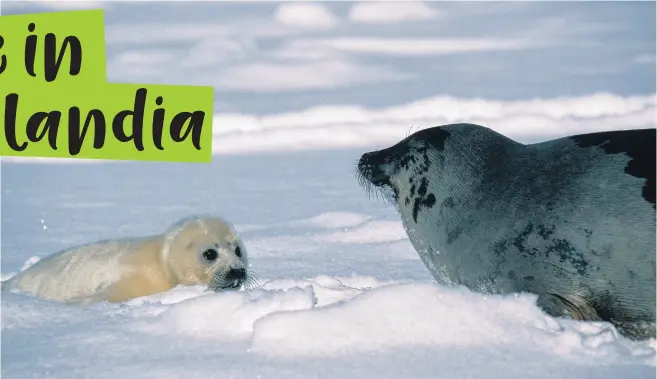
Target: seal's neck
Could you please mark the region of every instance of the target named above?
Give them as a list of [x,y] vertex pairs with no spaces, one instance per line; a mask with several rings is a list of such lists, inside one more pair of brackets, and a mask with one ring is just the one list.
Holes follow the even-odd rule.
[[446,141],[443,154],[445,161],[443,177],[449,176],[465,185],[488,179],[490,175],[506,169],[509,163],[524,146],[513,140],[488,128],[465,126],[450,131],[452,137]]
[[170,265],[170,241],[165,238],[164,239],[159,235],[153,237],[152,242],[152,259],[157,261],[161,268],[159,275],[159,280],[171,287],[174,287],[179,284],[178,280],[172,272]]
[[413,214],[413,207],[418,208],[414,200],[420,199],[419,208],[427,208],[440,207],[445,218],[460,217],[454,212],[448,210],[461,207],[463,211],[474,211],[486,206],[486,199],[502,196],[511,189],[514,176],[508,172],[515,166],[513,162],[525,146],[487,128],[463,126],[449,130],[450,138],[446,139],[443,149],[427,149],[427,167],[421,167],[422,163],[417,164],[394,178],[398,194],[398,203],[400,211],[414,220],[419,216]]
[[[165,291],[174,286],[169,282],[171,280],[168,267],[163,259],[163,242],[159,236],[144,237],[140,242],[140,247],[123,257],[123,262],[129,270],[130,281],[135,285],[139,285],[143,288],[148,289],[146,295]],[[155,264],[160,267],[154,267]]]
[[[451,136],[445,142],[444,149],[440,150],[435,149],[427,151],[430,167],[422,175],[412,174],[410,170],[407,178],[399,177],[400,188],[397,205],[405,227],[412,243],[426,264],[440,264],[446,267],[459,267],[469,261],[477,262],[484,259],[480,247],[487,237],[479,234],[483,229],[494,234],[497,220],[490,220],[488,216],[495,213],[487,209],[499,203],[514,186],[506,180],[509,176],[506,172],[514,158],[523,145],[487,129],[475,128],[461,128],[450,132]],[[446,277],[455,282],[472,281],[479,280],[474,278],[459,278],[457,272],[446,273]],[[426,190],[419,191],[408,184],[414,181],[426,182]],[[431,236],[431,238],[420,238],[420,236]]]

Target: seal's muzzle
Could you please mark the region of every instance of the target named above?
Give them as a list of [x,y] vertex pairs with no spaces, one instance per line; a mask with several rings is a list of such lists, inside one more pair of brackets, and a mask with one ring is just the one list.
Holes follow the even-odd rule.
[[389,176],[380,168],[380,164],[376,152],[370,152],[362,155],[358,163],[358,170],[360,174],[365,179],[373,185],[378,187],[386,185],[389,185]]

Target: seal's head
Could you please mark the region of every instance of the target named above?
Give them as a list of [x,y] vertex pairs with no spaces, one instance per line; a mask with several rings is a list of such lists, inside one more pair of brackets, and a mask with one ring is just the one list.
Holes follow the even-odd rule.
[[247,250],[233,226],[221,218],[197,216],[179,221],[167,231],[163,250],[164,260],[178,283],[186,285],[205,284],[211,289],[215,291],[240,288],[244,284],[249,284],[251,279],[248,269]]
[[[429,191],[430,181],[440,181],[441,172],[440,166],[444,165],[445,158],[443,154],[445,140],[450,137],[451,133],[448,129],[441,127],[433,127],[416,132],[394,145],[384,149],[365,153],[361,156],[357,166],[357,176],[362,186],[369,192],[375,189],[384,196],[386,200],[396,203],[402,213],[404,209],[409,209],[413,217],[417,222],[417,214],[421,206],[430,207],[437,201],[435,195]],[[433,168],[437,165],[438,169]]]

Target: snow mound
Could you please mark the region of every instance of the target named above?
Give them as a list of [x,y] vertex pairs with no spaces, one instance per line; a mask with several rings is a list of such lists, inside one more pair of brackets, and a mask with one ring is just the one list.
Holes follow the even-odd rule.
[[181,301],[159,315],[138,325],[140,330],[157,334],[179,333],[201,338],[219,339],[223,340],[242,339],[250,336],[255,321],[266,314],[297,310],[310,309],[316,304],[312,288],[294,288],[286,291],[266,291],[258,289],[247,292],[243,291],[218,293]]
[[[183,375],[176,365],[181,356],[194,362],[219,356],[237,358],[235,369],[249,367],[247,378],[265,374],[269,366],[283,371],[290,359],[309,368],[318,363],[331,373],[333,365],[342,365],[354,379],[360,371],[356,363],[349,363],[350,358],[380,373],[369,377],[399,377],[382,371],[391,370],[401,376],[400,364],[427,365],[426,370],[413,369],[415,377],[425,377],[423,373],[478,371],[486,378],[495,378],[481,370],[490,363],[517,371],[512,377],[520,378],[533,362],[543,369],[565,375],[592,370],[597,374],[606,366],[612,371],[603,377],[612,378],[628,366],[628,377],[639,378],[655,366],[655,341],[633,342],[620,337],[609,324],[571,321],[549,317],[536,308],[534,295],[486,296],[460,288],[450,288],[431,283],[382,283],[371,277],[338,277],[321,275],[311,278],[273,280],[254,290],[215,293],[206,291],[199,286],[175,288],[167,292],[118,304],[96,304],[85,307],[72,307],[13,294],[2,297],[2,320],[3,342],[16,349],[6,351],[15,363],[16,355],[50,351],[50,344],[84,355],[83,361],[68,362],[75,367],[68,369],[60,363],[57,377],[69,377],[76,369],[92,374],[86,361],[102,364],[100,357],[112,360],[107,366],[118,367],[122,362],[161,361],[154,369]],[[207,377],[213,370],[221,370],[221,364],[212,367],[188,365],[186,369]],[[255,360],[268,366],[252,369],[245,363]],[[52,336],[52,342],[41,344],[44,333]],[[55,353],[49,362],[62,362]],[[33,377],[40,377],[41,368],[35,368]],[[20,368],[14,363],[10,370],[17,373]],[[549,378],[546,371],[537,377]],[[471,366],[481,361],[482,367]]]
[[130,314],[149,318],[135,324],[136,330],[158,335],[176,333],[200,338],[225,340],[246,339],[252,335],[254,322],[266,315],[290,311],[307,310],[348,300],[379,284],[374,278],[366,277],[337,278],[323,275],[310,279],[288,279],[265,282],[261,287],[248,291],[240,291],[215,293],[204,289],[200,286],[183,287],[179,286],[166,292],[132,300],[126,303],[130,308]]
[[253,337],[253,350],[265,354],[282,355],[341,355],[359,352],[375,352],[385,349],[423,346],[468,347],[496,346],[500,348],[520,346],[576,359],[587,357],[649,360],[654,364],[654,348],[634,349],[606,323],[584,323],[557,319],[547,316],[536,307],[534,295],[485,296],[460,288],[448,288],[432,284],[386,285],[370,290],[345,302],[336,303],[327,307],[270,314],[255,322]]
[[316,307],[322,307],[339,302],[348,300],[358,295],[364,291],[382,285],[375,278],[369,277],[360,277],[356,276],[349,278],[339,278],[326,275],[321,275],[311,279],[293,279],[272,281],[264,284],[261,288],[269,290],[288,290],[294,288],[311,288],[316,298]]

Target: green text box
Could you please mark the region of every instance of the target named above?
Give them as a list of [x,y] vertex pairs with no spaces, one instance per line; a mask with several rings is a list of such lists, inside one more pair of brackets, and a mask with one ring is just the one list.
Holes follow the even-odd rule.
[[[106,82],[106,62],[104,16],[103,10],[86,10],[82,11],[52,12],[30,14],[0,16],[0,33],[2,45],[0,49],[0,59],[4,58],[6,65],[5,70],[0,75],[0,88],[7,86],[13,88],[17,86],[28,87],[43,83],[61,84],[70,83]],[[54,47],[53,54],[48,54],[47,57],[54,57],[54,63],[59,57],[59,51],[64,51],[56,79],[50,83],[46,81],[44,69],[45,58],[44,49]],[[63,50],[62,45],[68,36],[73,36],[79,40],[82,53],[79,73],[70,76],[71,54],[77,45],[74,40]],[[26,65],[25,53],[27,44],[27,36],[37,35],[33,71],[36,77],[29,75]],[[29,31],[30,24],[34,24],[34,32]]]
[[[195,162],[210,162],[212,152],[212,126],[213,88],[201,86],[144,85],[107,83],[103,9],[78,11],[0,16],[0,118],[3,139],[0,145],[0,154],[8,156]],[[143,107],[143,124],[133,125],[134,115],[130,114],[123,123],[114,125],[115,117],[134,112],[139,116]],[[34,59],[26,59],[26,51],[31,52]],[[145,103],[135,108],[135,102],[141,99]],[[86,134],[81,135],[89,118]],[[71,66],[80,71],[70,73]],[[141,133],[131,139],[136,130]],[[56,63],[60,69],[53,69]]]
[[[61,85],[56,81],[47,85],[41,84],[12,91],[5,87],[0,90],[0,116],[4,125],[1,148],[2,154],[7,156],[71,158],[195,162],[211,162],[212,151],[213,87],[200,86],[142,85],[135,84],[95,83],[69,85]],[[146,88],[143,108],[142,151],[138,149],[133,141],[121,142],[122,134],[117,139],[113,130],[113,119],[123,111],[134,111],[139,88]],[[102,148],[94,148],[95,124],[90,122],[80,151],[76,154],[70,150],[69,135],[77,136],[76,129],[69,129],[70,110],[73,106],[79,108],[80,131],[83,127],[88,113],[94,109],[103,111],[105,123],[105,136]],[[55,135],[50,128],[39,142],[29,142],[27,128],[28,121],[36,112],[61,111],[58,130]],[[170,124],[180,112],[204,112],[203,122],[191,131],[189,119],[183,124],[182,132],[171,137]],[[153,121],[161,118],[163,124],[161,144],[162,150],[157,148],[153,136]],[[124,120],[123,129],[126,135],[131,135],[133,117],[128,117]],[[8,144],[15,139],[17,147],[27,142],[27,147],[21,151],[16,151]],[[40,135],[44,132],[45,122],[41,122],[32,137]],[[189,134],[184,141],[177,142],[173,139],[189,130]],[[192,141],[195,135],[199,138],[199,150]],[[16,109],[15,129],[12,114],[12,109]],[[52,148],[48,141],[51,137],[57,148]],[[162,100],[161,105],[156,104],[159,96]],[[18,93],[18,102],[12,94]],[[185,119],[184,114],[177,119]],[[14,129],[15,138],[11,136]],[[37,117],[32,120],[42,119]]]

